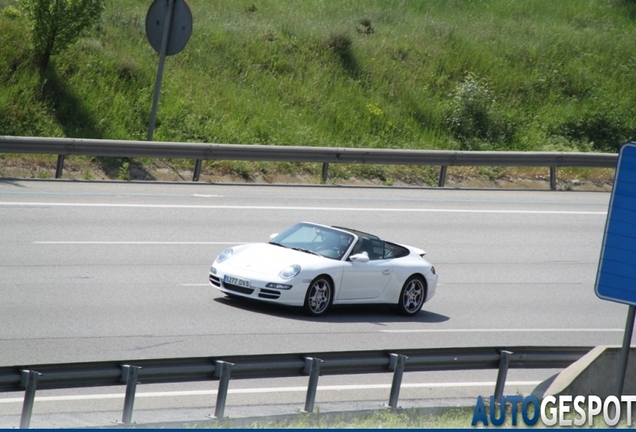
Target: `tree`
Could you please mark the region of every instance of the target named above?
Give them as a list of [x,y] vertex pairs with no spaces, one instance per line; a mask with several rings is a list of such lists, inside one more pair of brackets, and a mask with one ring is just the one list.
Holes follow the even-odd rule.
[[104,0],[19,0],[19,3],[24,10],[30,22],[32,42],[35,56],[35,60],[41,71],[44,71],[47,67],[51,56],[60,52],[78,39],[83,31],[91,27],[100,21],[102,12],[104,8]]

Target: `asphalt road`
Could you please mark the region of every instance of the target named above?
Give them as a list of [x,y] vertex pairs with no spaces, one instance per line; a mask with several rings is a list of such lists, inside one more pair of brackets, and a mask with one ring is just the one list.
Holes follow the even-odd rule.
[[[535,191],[235,185],[0,180],[0,366],[59,362],[291,352],[468,346],[620,344],[628,307],[598,299],[593,292],[609,198],[609,193]],[[396,242],[411,244],[426,250],[440,277],[437,294],[414,319],[395,315],[386,307],[340,308],[317,320],[292,309],[227,300],[207,283],[208,268],[220,250],[237,243],[265,241],[273,234],[300,220],[358,228]],[[491,372],[411,374],[413,398],[421,398],[425,387],[430,398],[471,394],[470,386],[449,384],[488,383],[494,379]],[[307,385],[305,379],[298,381],[231,384],[248,389],[277,386],[284,399],[291,397],[293,385]],[[391,377],[360,377],[353,386],[381,386],[372,391],[388,393],[383,386]],[[20,407],[14,395],[0,395],[0,414],[13,415]],[[272,402],[271,396],[244,395],[234,401],[235,405]],[[546,372],[527,371],[511,377],[527,383],[543,379]],[[374,396],[351,395],[341,388],[332,390],[343,400],[374,400]],[[320,383],[337,387],[351,382],[333,377]],[[64,410],[51,402],[50,408],[39,408],[52,413]],[[339,399],[324,392],[325,404]],[[159,409],[162,404],[149,404],[150,409]],[[120,388],[115,405],[122,403]],[[189,386],[196,391],[210,386]],[[209,406],[214,396],[204,395]],[[406,389],[400,400],[410,398]],[[432,391],[434,381],[442,387]],[[96,390],[81,389],[85,395]]]

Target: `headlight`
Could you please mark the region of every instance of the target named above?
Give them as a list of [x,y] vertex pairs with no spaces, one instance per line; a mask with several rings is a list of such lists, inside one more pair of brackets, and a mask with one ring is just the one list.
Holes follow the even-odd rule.
[[296,276],[297,276],[301,269],[302,268],[298,265],[291,265],[280,272],[279,275],[282,279],[290,279]]
[[218,263],[221,263],[225,261],[230,258],[233,253],[233,249],[232,248],[228,248],[221,252],[216,259],[217,264]]
[[273,288],[283,290],[288,290],[292,288],[294,286],[292,285],[277,283],[267,283],[266,286],[268,288]]

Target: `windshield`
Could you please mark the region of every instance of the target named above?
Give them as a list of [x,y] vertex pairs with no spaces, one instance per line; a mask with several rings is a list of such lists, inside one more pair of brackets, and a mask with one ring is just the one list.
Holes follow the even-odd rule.
[[354,239],[353,235],[321,226],[305,223],[299,223],[289,228],[270,240],[270,243],[305,252],[317,254],[327,258],[341,260]]

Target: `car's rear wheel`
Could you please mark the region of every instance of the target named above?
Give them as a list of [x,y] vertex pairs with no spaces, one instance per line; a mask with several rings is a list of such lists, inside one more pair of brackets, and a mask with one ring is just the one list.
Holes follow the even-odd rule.
[[304,309],[306,313],[312,316],[321,316],[325,314],[329,308],[333,300],[333,286],[331,280],[325,276],[319,276],[311,282],[307,291],[304,304]]
[[418,313],[421,309],[424,303],[426,296],[426,285],[421,276],[411,276],[405,283],[401,291],[397,307],[399,313],[406,316],[412,316]]

